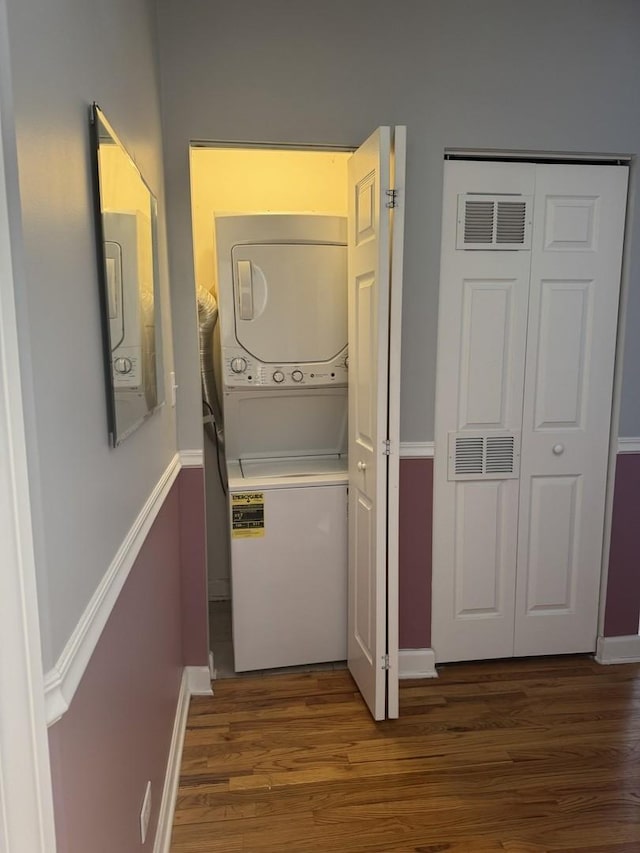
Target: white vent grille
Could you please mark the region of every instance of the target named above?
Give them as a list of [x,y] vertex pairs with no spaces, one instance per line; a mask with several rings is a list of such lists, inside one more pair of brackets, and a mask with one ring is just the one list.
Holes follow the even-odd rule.
[[532,196],[506,196],[475,194],[460,194],[458,198],[458,215],[456,248],[464,250],[530,250],[531,238]]
[[519,474],[519,437],[516,433],[501,431],[482,432],[473,431],[449,432],[448,480],[502,479],[517,478]]
[[503,436],[488,436],[485,441],[485,473],[490,474],[494,474],[513,473],[514,466],[515,450],[515,442],[513,434]]
[[524,243],[526,228],[526,202],[520,201],[500,201],[497,205],[496,230],[496,242],[499,244],[509,243],[522,245]]
[[464,244],[474,243],[491,244],[493,240],[494,210],[495,205],[493,201],[480,201],[466,200],[465,205],[464,230]]
[[476,437],[458,436],[455,440],[455,447],[454,470],[456,475],[471,475],[483,473],[484,445],[484,441],[482,437]]

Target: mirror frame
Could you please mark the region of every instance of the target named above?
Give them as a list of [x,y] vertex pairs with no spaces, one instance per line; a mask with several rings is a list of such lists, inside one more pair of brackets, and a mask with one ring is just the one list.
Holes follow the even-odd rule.
[[[163,394],[161,299],[159,282],[158,253],[157,200],[137,165],[95,101],[90,108],[90,142],[97,271],[99,292],[108,433],[111,445],[115,448],[130,435],[164,403]],[[153,334],[153,375],[156,387],[149,389],[145,388],[143,378],[142,391],[145,395],[152,389],[155,394],[153,406],[149,404],[141,414],[123,427],[118,428],[117,392],[114,379],[114,362],[111,337],[109,306],[109,292],[107,268],[107,257],[105,249],[104,193],[101,189],[100,162],[99,155],[101,140],[100,125],[104,128],[135,171],[149,196],[151,236],[151,261],[154,329]],[[140,289],[137,296],[140,303]],[[144,377],[144,364],[141,368]]]

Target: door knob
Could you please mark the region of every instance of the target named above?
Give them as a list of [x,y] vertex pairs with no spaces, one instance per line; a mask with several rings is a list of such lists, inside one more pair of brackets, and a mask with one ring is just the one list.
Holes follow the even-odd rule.
[[560,455],[564,452],[564,445],[560,443],[557,444],[552,447],[552,451],[555,455],[559,456]]
[[367,466],[366,467],[366,463],[362,461],[358,461],[357,466],[358,471],[365,471]]

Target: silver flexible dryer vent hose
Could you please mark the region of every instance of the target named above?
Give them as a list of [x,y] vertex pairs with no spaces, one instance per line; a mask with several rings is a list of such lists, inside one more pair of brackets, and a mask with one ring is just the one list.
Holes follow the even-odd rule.
[[203,418],[205,431],[213,441],[222,441],[222,415],[217,392],[214,367],[214,332],[218,318],[218,309],[215,297],[203,287],[199,286],[197,290],[198,319],[199,323],[199,350],[203,405]]

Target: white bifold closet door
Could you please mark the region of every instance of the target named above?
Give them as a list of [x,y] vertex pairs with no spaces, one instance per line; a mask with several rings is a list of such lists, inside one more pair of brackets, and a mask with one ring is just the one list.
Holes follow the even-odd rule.
[[400,349],[404,202],[405,127],[379,127],[353,155],[349,162],[348,257],[349,368],[349,444],[348,667],[375,720],[399,717],[398,660],[398,485]]
[[438,662],[509,656],[593,651],[596,640],[619,287],[628,171],[626,167],[546,164],[447,162],[445,166],[438,355],[434,497],[433,644]]

